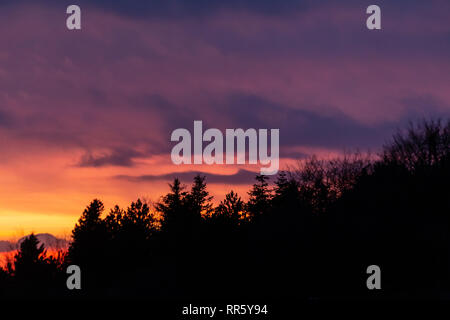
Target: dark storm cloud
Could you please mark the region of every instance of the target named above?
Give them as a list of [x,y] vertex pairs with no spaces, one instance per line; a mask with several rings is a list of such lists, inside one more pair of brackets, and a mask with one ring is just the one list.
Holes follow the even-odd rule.
[[[423,10],[429,2],[379,1],[383,8],[383,32],[369,34],[364,23],[366,2],[358,1],[343,2],[339,1],[174,1],[125,1],[79,0],[79,6],[95,6],[103,11],[108,10],[120,15],[153,16],[157,17],[206,15],[226,8],[230,9],[221,21],[196,19],[134,24],[136,20],[101,14],[90,9],[82,11],[90,25],[80,33],[50,33],[56,23],[63,28],[60,20],[46,19],[41,15],[33,16],[43,31],[31,34],[25,24],[17,24],[15,36],[5,43],[9,54],[4,67],[10,76],[2,85],[8,96],[16,98],[12,108],[19,107],[15,118],[0,112],[0,125],[21,137],[86,150],[110,150],[103,154],[89,152],[79,161],[79,166],[134,166],[133,158],[144,156],[133,150],[136,146],[148,145],[145,156],[169,153],[173,145],[170,141],[170,133],[179,127],[192,130],[193,120],[203,120],[204,128],[280,128],[280,145],[286,149],[286,155],[293,153],[286,147],[305,146],[332,148],[378,147],[407,116],[436,113],[446,100],[445,93],[437,94],[442,99],[416,93],[430,90],[434,95],[448,78],[446,60],[438,60],[450,52],[446,24],[435,18],[428,24],[415,23],[417,17],[439,17],[439,9]],[[364,112],[380,109],[378,97],[389,102],[386,114],[405,109],[404,114],[379,118],[369,124],[361,120],[361,102],[367,102]],[[283,15],[321,5],[306,20],[300,15],[293,19],[258,17],[251,15],[235,16],[235,11]],[[51,8],[64,7],[73,2],[55,0],[29,1],[3,1],[10,4],[51,4]],[[403,24],[394,25],[395,19],[404,17]],[[347,15],[346,8],[357,10]],[[395,84],[389,81],[394,76]]]
[[250,0],[162,0],[152,1],[130,0],[126,1],[122,0],[96,0],[89,3],[102,8],[107,8],[115,11],[119,13],[134,16],[182,17],[187,16],[205,16],[219,10],[231,8],[237,10],[248,10],[264,14],[284,14],[294,10],[305,9],[310,1],[282,0],[284,1],[262,0],[258,1]]
[[87,153],[84,155],[78,164],[79,167],[92,167],[115,166],[130,167],[134,166],[133,158],[139,157],[143,157],[143,154],[132,149],[122,148],[124,149],[119,149],[111,150],[109,153],[97,156]]
[[[128,148],[110,150],[108,154],[95,157],[87,153],[78,165],[86,167],[97,167],[109,165],[132,167],[134,163],[133,158],[169,153],[174,144],[169,139],[171,132],[177,128],[185,128],[193,133],[193,120],[203,120],[203,132],[209,128],[218,128],[223,131],[228,128],[256,129],[265,128],[280,128],[280,157],[301,159],[309,156],[305,153],[289,149],[290,147],[305,146],[339,149],[356,148],[378,148],[388,139],[396,129],[405,126],[410,120],[430,116],[445,116],[449,114],[442,111],[443,102],[430,95],[401,98],[397,103],[405,106],[406,113],[395,121],[387,121],[371,125],[366,125],[344,114],[334,107],[325,108],[330,112],[320,110],[314,111],[310,106],[309,110],[290,107],[258,96],[241,93],[234,93],[223,99],[221,103],[211,101],[212,110],[209,117],[202,114],[203,107],[177,105],[160,95],[148,95],[134,98],[130,103],[134,108],[158,114],[163,125],[163,129],[167,138],[159,144],[153,144],[152,152],[140,153]],[[145,180],[171,178],[170,176],[146,176],[140,178]],[[185,173],[190,177],[193,173]]]
[[273,128],[280,129],[280,143],[281,147],[300,145],[307,146],[315,146],[337,148],[345,148],[372,147],[379,146],[391,133],[397,123],[384,123],[371,126],[363,124],[338,111],[338,108],[329,108],[329,113],[322,110],[312,111],[309,105],[309,110],[291,107],[257,96],[238,93],[231,95],[221,107],[220,112],[231,116],[227,122],[211,118],[207,123],[212,127],[231,128]]
[[[337,148],[370,147],[379,146],[392,131],[396,127],[396,123],[386,123],[373,126],[367,126],[332,108],[329,114],[303,109],[294,109],[280,103],[267,100],[263,97],[241,93],[235,93],[229,95],[220,102],[210,101],[211,110],[209,116],[202,113],[203,107],[177,105],[160,95],[152,95],[135,99],[132,104],[149,111],[153,111],[160,115],[166,136],[170,138],[170,133],[177,128],[185,128],[192,132],[194,120],[203,120],[203,132],[209,128],[218,128],[222,130],[234,128],[246,129],[251,128],[259,129],[264,128],[279,128],[281,136],[280,141],[281,147],[289,147],[299,145]],[[170,151],[174,144],[167,143],[160,146],[162,153]],[[296,157],[303,157],[303,154],[296,154]]]
[[[360,7],[364,9],[371,4],[366,1],[358,0],[348,0],[344,2],[337,0],[325,0],[321,1],[313,0],[228,0],[79,0],[75,1],[47,0],[2,0],[1,5],[23,4],[48,5],[64,8],[75,3],[81,7],[95,7],[101,10],[113,12],[116,14],[138,18],[152,17],[163,18],[203,17],[227,9],[237,12],[242,11],[271,16],[289,15],[300,11],[305,12],[314,7],[339,6]],[[431,1],[413,0],[398,0],[394,1],[384,0],[378,0],[377,5],[393,9],[401,9],[405,11],[428,5]]]
[[137,111],[141,111],[145,113],[158,115],[162,123],[165,124],[165,133],[168,134],[175,128],[183,127],[197,118],[202,114],[202,110],[199,110],[194,106],[178,104],[171,102],[167,96],[167,98],[159,94],[150,94],[146,95],[139,95],[129,98],[128,103]]
[[242,10],[269,15],[278,15],[292,13],[293,11],[306,10],[314,2],[310,0],[285,0],[281,1],[271,0],[261,0],[257,1],[253,0],[82,0],[72,1],[50,0],[42,0],[38,1],[30,0],[3,0],[3,4],[13,4],[21,3],[28,4],[30,3],[51,5],[65,7],[72,4],[76,4],[80,6],[93,6],[103,10],[113,12],[117,14],[135,17],[162,17],[170,18],[199,17],[206,16],[212,13],[225,9]]
[[196,171],[192,171],[173,173],[164,174],[158,175],[143,175],[139,176],[119,175],[114,178],[135,182],[160,181],[174,180],[173,179],[177,178],[184,182],[191,182],[196,174],[205,175],[208,183],[227,184],[248,184],[252,182],[255,178],[258,173],[246,170],[240,169],[236,174],[226,175],[207,173]]

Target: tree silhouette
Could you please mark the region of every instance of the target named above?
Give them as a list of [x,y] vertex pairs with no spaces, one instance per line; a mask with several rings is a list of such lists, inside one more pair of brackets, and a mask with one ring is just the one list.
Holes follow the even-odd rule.
[[143,241],[148,240],[154,230],[154,224],[155,220],[153,214],[150,210],[149,206],[139,199],[135,202],[132,202],[130,206],[120,220],[120,224],[123,230],[130,233],[135,235],[135,237],[139,238]]
[[172,184],[169,184],[170,192],[161,199],[155,206],[156,210],[161,213],[163,217],[162,224],[162,231],[172,231],[177,232],[182,226],[182,219],[179,214],[184,211],[185,205],[185,201],[186,193],[179,179],[175,178]]
[[193,219],[198,219],[204,215],[209,216],[212,211],[212,206],[211,201],[213,197],[209,195],[205,182],[206,176],[196,175],[190,191],[186,196],[187,205],[191,212]]
[[282,210],[283,208],[290,211],[296,207],[299,203],[299,183],[291,176],[285,171],[281,171],[278,175],[275,182],[274,195],[272,201],[273,205]]
[[38,272],[42,265],[45,264],[46,252],[43,244],[39,245],[39,241],[33,233],[30,236],[24,239],[20,245],[20,249],[14,258],[14,262],[15,276],[18,278],[23,278],[30,279],[28,278],[38,277]]
[[238,225],[247,218],[245,211],[245,205],[241,198],[233,191],[231,191],[225,195],[225,199],[222,201],[220,203],[215,209],[212,218],[225,224],[228,220],[232,225]]
[[382,156],[384,164],[401,166],[410,171],[423,169],[444,163],[448,163],[450,154],[450,119],[445,125],[441,119],[428,121],[424,120],[416,124],[410,123],[406,132],[399,131],[395,134],[391,143],[385,146],[384,151]]
[[122,222],[126,213],[126,212],[117,205],[115,205],[113,209],[111,209],[109,214],[106,217],[104,221],[106,225],[107,230],[113,235],[117,234],[120,230],[122,226]]
[[105,219],[107,226],[113,226],[108,230],[113,240],[113,244],[111,249],[112,253],[118,259],[112,259],[119,262],[121,256],[129,256],[131,259],[122,262],[126,263],[128,268],[133,268],[138,261],[142,262],[147,260],[149,247],[148,242],[155,231],[155,219],[153,214],[147,204],[138,199],[129,206],[126,211],[122,210],[117,206]]
[[[450,196],[450,121],[424,121],[396,134],[383,148],[378,157],[356,153],[333,159],[321,160],[314,157],[304,160],[296,167],[280,172],[270,187],[267,176],[257,176],[246,203],[232,190],[215,207],[208,191],[205,176],[196,175],[188,192],[177,178],[170,185],[170,191],[152,207],[138,199],[125,209],[115,206],[104,219],[102,201],[93,200],[84,211],[75,227],[65,264],[76,264],[82,267],[84,287],[87,296],[140,297],[178,299],[246,297],[279,299],[293,295],[307,299],[356,298],[360,299],[446,297],[450,289]],[[0,287],[10,294],[32,288],[54,287],[46,292],[59,295],[61,269],[57,260],[45,257],[45,250],[33,234],[23,242],[14,262],[14,267],[0,272]],[[383,294],[367,290],[365,269],[372,264],[378,264],[383,271]],[[161,225],[157,222],[156,213],[161,215]]]
[[[55,258],[49,257],[46,256],[46,251],[43,244],[39,244],[39,241],[35,235],[31,234],[20,243],[20,247],[17,253],[14,257],[14,266],[13,270],[14,278],[14,285],[12,289],[13,294],[29,295],[32,296],[38,293],[42,296],[52,293],[54,289],[61,285],[61,276],[60,267],[61,261]],[[20,288],[27,291],[25,292],[15,291]]]
[[269,188],[267,180],[270,178],[266,175],[257,175],[256,177],[257,183],[254,184],[252,188],[248,193],[249,195],[249,199],[247,203],[247,210],[252,218],[257,218],[268,212],[270,209],[272,195]]
[[86,208],[79,219],[72,232],[72,241],[69,247],[67,258],[68,264],[74,264],[79,266],[83,271],[83,279],[87,284],[91,284],[98,282],[107,281],[104,277],[105,276],[99,266],[102,266],[108,252],[107,247],[109,236],[105,221],[101,217],[104,210],[104,205],[100,200],[94,199]]

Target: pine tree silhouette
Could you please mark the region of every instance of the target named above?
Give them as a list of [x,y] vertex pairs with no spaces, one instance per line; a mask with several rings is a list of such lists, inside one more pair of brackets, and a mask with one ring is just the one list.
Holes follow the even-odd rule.
[[106,223],[101,217],[104,210],[104,205],[100,200],[94,199],[83,212],[72,232],[72,241],[69,247],[67,257],[67,263],[78,265],[81,269],[83,273],[84,288],[88,290],[97,283],[104,283],[108,281],[104,266],[108,252],[108,242],[110,235],[108,232]]
[[[379,156],[370,158],[357,153],[337,159],[320,160],[314,157],[305,160],[296,168],[280,172],[270,188],[267,176],[257,176],[246,204],[233,190],[214,208],[204,176],[196,175],[188,192],[177,178],[169,185],[171,190],[152,207],[138,199],[125,209],[116,206],[103,218],[104,204],[95,198],[82,214],[72,233],[73,238],[64,264],[78,264],[83,271],[82,286],[88,296],[143,297],[177,299],[246,297],[269,298],[300,297],[307,299],[336,298],[429,298],[446,297],[450,289],[450,244],[447,240],[450,232],[450,122],[424,121],[396,134],[383,148]],[[34,287],[49,294],[59,295],[61,268],[56,261],[45,256],[45,249],[32,234],[23,241],[14,261],[14,267],[0,272],[0,290],[5,294],[32,292]],[[367,291],[365,284],[367,266],[376,263],[383,269],[383,295]],[[162,215],[160,228],[155,213]]]
[[270,209],[272,195],[270,190],[268,184],[269,177],[265,175],[257,175],[256,177],[257,183],[254,184],[252,188],[248,193],[249,195],[249,199],[247,203],[247,210],[252,218],[256,219],[269,211]]

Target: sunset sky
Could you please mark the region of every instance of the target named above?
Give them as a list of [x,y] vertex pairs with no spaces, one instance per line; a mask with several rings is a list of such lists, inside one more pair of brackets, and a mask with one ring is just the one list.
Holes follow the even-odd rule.
[[[171,132],[179,127],[193,131],[193,120],[202,120],[205,128],[279,128],[281,167],[312,154],[323,157],[339,154],[347,149],[378,150],[397,128],[422,117],[447,117],[450,113],[450,1],[375,1],[382,9],[382,30],[367,30],[365,10],[371,1],[345,1],[193,0],[141,1],[86,0],[3,0],[0,4],[0,216],[0,240],[35,232],[48,232],[59,236],[68,235],[86,205],[95,197],[102,199],[109,210],[114,204],[125,206],[139,197],[155,200],[168,190],[167,183],[177,175],[188,185],[195,172],[206,172],[210,190],[218,201],[232,188],[244,197],[259,166],[213,165],[175,166],[171,161]],[[70,31],[66,28],[66,7],[71,4],[80,5],[82,12],[82,30]]]

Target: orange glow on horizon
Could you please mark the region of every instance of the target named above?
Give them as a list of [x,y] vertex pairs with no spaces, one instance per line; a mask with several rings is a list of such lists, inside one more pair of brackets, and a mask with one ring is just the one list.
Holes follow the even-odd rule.
[[[0,252],[0,268],[5,268],[9,262],[11,265],[13,265],[14,257],[17,254],[18,250],[12,250],[10,251],[4,252]],[[60,250],[49,248],[51,249],[46,249],[46,257],[51,257],[58,258],[65,255],[64,254],[68,251],[65,249],[66,250],[58,249]]]
[[[216,204],[222,200],[228,192],[233,190],[245,201],[251,184],[229,184],[208,182],[208,174],[233,175],[240,169],[254,171],[256,175],[259,171],[259,166],[241,165],[183,165],[177,166],[171,163],[169,155],[161,155],[143,159],[135,159],[136,165],[131,167],[106,166],[102,167],[80,167],[76,165],[82,155],[82,151],[52,150],[42,151],[31,148],[32,158],[20,151],[10,155],[15,161],[6,159],[0,166],[3,182],[0,186],[0,240],[17,239],[31,233],[49,233],[61,238],[70,238],[71,231],[86,206],[96,197],[104,202],[106,215],[116,204],[125,209],[133,201],[139,198],[157,202],[163,194],[168,193],[171,179],[139,180],[116,178],[120,176],[138,177],[148,175],[166,175],[176,177],[178,172],[203,172],[207,178],[208,189]],[[330,150],[299,149],[300,152],[313,152],[319,155],[330,154]],[[280,170],[295,163],[294,159],[280,159]],[[182,179],[182,183],[189,189],[191,182]]]

